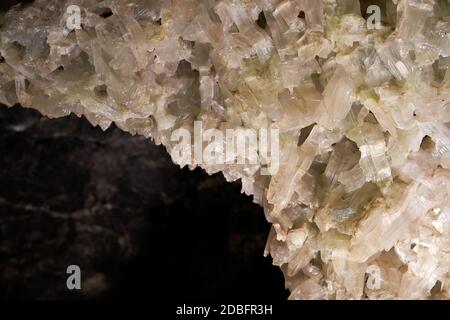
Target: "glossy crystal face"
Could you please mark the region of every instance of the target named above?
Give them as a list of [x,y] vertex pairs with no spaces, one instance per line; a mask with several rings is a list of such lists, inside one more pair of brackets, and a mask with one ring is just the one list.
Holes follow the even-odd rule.
[[273,224],[265,251],[283,271],[292,299],[450,299],[450,74],[448,70],[450,50],[450,2],[438,0],[276,0],[90,1],[36,0],[31,4],[14,7],[0,16],[0,103],[35,108],[48,117],[61,117],[73,113],[106,130],[113,122],[123,130],[148,137],[163,145],[180,166],[201,167],[210,174],[220,172],[230,181],[241,180],[243,191],[264,207],[266,218]]

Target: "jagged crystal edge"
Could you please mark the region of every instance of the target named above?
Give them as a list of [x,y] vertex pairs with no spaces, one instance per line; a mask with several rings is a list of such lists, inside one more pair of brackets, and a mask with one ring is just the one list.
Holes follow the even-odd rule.
[[[13,8],[0,16],[0,103],[35,108],[48,117],[60,117],[73,113],[106,130],[113,122],[123,130],[152,138],[172,152],[175,144],[170,138],[174,129],[185,128],[193,132],[193,122],[201,119],[204,129],[275,128],[280,130],[281,166],[274,176],[261,176],[259,165],[200,165],[210,174],[222,171],[228,181],[241,180],[244,192],[264,207],[266,217],[273,225],[265,251],[282,270],[293,299],[450,299],[450,74],[448,70],[450,50],[450,6],[447,0],[380,0],[381,24],[372,30],[361,14],[372,3],[358,0],[215,0],[151,1],[35,0],[32,4]],[[70,4],[81,8],[81,29],[70,30],[67,25]]]

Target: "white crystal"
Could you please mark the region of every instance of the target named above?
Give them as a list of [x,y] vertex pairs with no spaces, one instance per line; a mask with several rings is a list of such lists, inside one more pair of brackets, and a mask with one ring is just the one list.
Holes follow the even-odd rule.
[[[195,121],[201,121],[205,130],[218,129],[224,134],[231,129],[280,129],[280,169],[271,176],[264,176],[259,165],[195,163],[210,173],[222,172],[228,181],[241,179],[243,192],[254,195],[254,201],[263,206],[267,218],[273,225],[265,251],[283,271],[293,299],[450,299],[450,293],[450,23],[450,5],[448,1],[426,0],[387,0],[380,28],[369,28],[360,11],[369,2],[353,0],[247,0],[184,1],[108,0],[35,0],[32,4],[13,8],[0,16],[0,102],[10,106],[17,103],[37,109],[46,116],[59,117],[74,113],[105,129],[113,122],[123,130],[153,138],[157,144],[163,144],[179,164],[194,167],[189,157],[175,157],[178,150],[170,135],[181,127],[193,133]],[[82,7],[81,28],[71,31],[66,25],[68,5]],[[99,16],[108,7],[114,15],[106,18]]]

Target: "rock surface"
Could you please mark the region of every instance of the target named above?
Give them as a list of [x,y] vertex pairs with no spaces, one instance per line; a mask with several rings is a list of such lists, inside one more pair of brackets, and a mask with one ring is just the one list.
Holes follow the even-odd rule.
[[[106,132],[90,125],[87,120],[72,116],[50,120],[33,110],[17,107],[9,108],[2,106],[0,113],[0,299],[67,299],[142,298],[173,299],[175,287],[184,288],[176,292],[179,300],[203,299],[223,300],[232,297],[245,298],[251,295],[258,299],[287,299],[288,293],[283,287],[282,275],[262,254],[270,225],[265,221],[261,207],[251,202],[248,196],[239,194],[239,183],[230,184],[220,175],[209,176],[201,170],[180,169],[172,163],[164,148],[155,146],[152,141],[140,136],[133,137],[112,125]],[[66,268],[73,263],[81,268],[81,290],[69,291],[66,286]]]
[[[265,250],[283,270],[292,299],[448,299],[450,295],[450,201],[450,74],[448,70],[450,50],[450,6],[447,0],[378,0],[375,8],[367,1],[350,0],[172,1],[143,1],[37,0],[29,5],[16,7],[1,17],[0,44],[0,102],[10,106],[17,103],[33,108],[50,117],[61,117],[73,113],[106,130],[113,122],[124,131],[153,138],[156,143],[164,145],[182,167],[191,162],[176,158],[172,133],[180,127],[194,132],[194,121],[201,121],[205,129],[278,129],[280,133],[280,169],[271,176],[261,174],[262,166],[230,164],[198,165],[211,174],[222,172],[228,181],[241,180],[244,192],[264,207],[266,217],[273,225]],[[80,9],[80,25],[71,30],[67,22],[75,22],[70,6]],[[360,14],[378,9],[381,16]]]

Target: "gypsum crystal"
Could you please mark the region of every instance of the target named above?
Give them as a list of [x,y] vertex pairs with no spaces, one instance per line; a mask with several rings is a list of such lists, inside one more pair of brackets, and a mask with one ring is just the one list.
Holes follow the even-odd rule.
[[[449,68],[450,40],[450,4],[444,0],[395,0],[375,1],[381,8],[382,20],[379,28],[372,29],[361,15],[371,2],[355,0],[130,0],[36,0],[31,5],[13,7],[1,16],[0,43],[0,102],[9,106],[19,103],[52,118],[75,114],[106,130],[112,122],[125,131],[150,137],[172,151],[171,133],[178,128],[192,129],[195,120],[201,120],[205,128],[279,128],[281,165],[275,176],[262,176],[259,167],[232,164],[218,165],[200,165],[210,174],[222,172],[228,181],[241,180],[243,191],[264,207],[266,216],[272,227],[265,251],[284,272],[291,299],[450,299],[450,75]],[[67,26],[69,4],[81,7],[81,29],[70,30]]]

